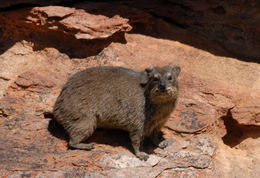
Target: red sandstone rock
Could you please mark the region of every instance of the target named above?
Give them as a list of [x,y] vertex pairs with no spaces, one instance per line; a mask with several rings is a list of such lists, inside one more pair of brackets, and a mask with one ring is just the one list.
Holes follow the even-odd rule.
[[[232,58],[217,56],[203,50],[175,41],[174,39],[183,39],[206,44],[209,48],[217,49],[216,45],[209,41],[201,39],[184,29],[179,28],[138,10],[111,4],[106,7],[115,7],[110,11],[105,8],[107,4],[89,4],[85,2],[74,8],[52,6],[27,9],[22,9],[16,12],[4,12],[0,14],[1,37],[4,42],[0,44],[0,82],[0,177],[18,177],[22,175],[37,177],[94,177],[169,177],[173,176],[212,177],[222,176],[227,177],[259,177],[259,162],[259,135],[260,67],[258,63],[249,63]],[[44,118],[47,112],[51,112],[54,103],[68,77],[79,71],[88,67],[100,65],[114,65],[127,67],[137,70],[142,70],[146,67],[168,65],[181,65],[182,71],[179,78],[180,88],[180,95],[177,107],[170,117],[166,126],[163,130],[164,137],[169,139],[169,146],[163,150],[158,148],[147,150],[151,155],[147,162],[140,161],[132,154],[128,135],[119,131],[100,130],[96,132],[90,140],[97,142],[95,149],[90,151],[78,150],[68,150],[65,131],[49,118]],[[85,43],[73,36],[91,34],[93,38],[100,38],[111,35],[120,31],[124,32],[128,23],[136,27],[135,34],[125,34],[125,42],[113,40],[109,44],[103,39],[98,43],[94,40],[90,40],[88,49]],[[82,55],[93,48],[102,50],[96,56]],[[201,5],[195,10],[211,8]],[[102,12],[108,16],[98,15],[93,12]],[[104,26],[98,24],[99,20],[104,20]],[[116,12],[125,15],[115,17]],[[83,21],[81,17],[92,19]],[[90,26],[94,31],[87,31]],[[34,89],[43,88],[40,92]],[[143,35],[147,33],[152,36]]]
[[[237,56],[249,61],[259,61],[260,51],[259,52],[260,44],[259,40],[260,38],[259,24],[260,16],[259,18],[260,7],[257,0],[252,0],[249,2],[245,2],[242,0],[232,1],[210,0],[212,1],[196,0],[165,0],[167,1],[154,0],[153,3],[149,3],[145,0],[141,1],[137,0],[129,3],[133,6],[137,7],[162,18],[176,25],[183,29],[187,29],[193,32],[195,36],[201,36],[203,37],[219,43],[228,53],[230,52]],[[192,41],[181,38],[187,43],[193,45]],[[222,55],[222,52],[212,52],[218,55]]]
[[118,32],[126,32],[131,30],[132,28],[128,23],[128,19],[123,18],[118,15],[116,15],[111,18],[107,17],[103,15],[94,15],[89,13],[83,9],[79,9],[57,6],[47,6],[45,7],[36,7],[31,10],[31,14],[27,19],[36,24],[42,26],[46,26],[50,29],[58,29],[75,36],[78,39],[87,39],[85,40],[100,39],[107,38]]
[[49,80],[42,76],[30,71],[27,71],[18,76],[17,80],[14,82],[19,86],[24,88],[33,87],[41,87],[52,88],[55,84]]
[[233,118],[238,121],[239,124],[248,125],[256,125],[260,126],[260,105],[253,105],[249,106],[237,106],[232,109],[231,108],[231,113]]

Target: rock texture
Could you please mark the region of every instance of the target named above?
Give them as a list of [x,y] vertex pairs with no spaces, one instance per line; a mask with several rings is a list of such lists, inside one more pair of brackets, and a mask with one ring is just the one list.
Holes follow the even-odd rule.
[[[259,61],[260,51],[259,53],[260,43],[260,33],[259,29],[260,11],[260,3],[256,0],[245,1],[241,0],[236,1],[236,0],[227,1],[219,0],[204,1],[198,0],[154,0],[149,4],[144,0],[143,3],[136,1],[131,2],[132,5],[142,8],[156,16],[160,17],[174,24],[183,29],[186,29],[201,37],[209,39],[217,43],[230,54],[232,54],[238,57],[243,58],[249,61]],[[222,53],[217,52],[218,55]],[[188,43],[190,42],[186,41],[184,42]]]
[[[211,34],[204,27],[216,28],[207,25],[210,21],[213,25],[211,14],[215,14],[216,19],[223,17],[230,18],[231,2],[213,1],[209,3],[192,1],[163,1],[162,5],[155,1],[151,1],[144,10],[145,1],[138,4],[133,1],[115,1],[106,3],[84,2],[71,4],[71,7],[60,6],[26,7],[15,10],[11,8],[0,13],[0,177],[146,177],[260,177],[260,161],[260,67],[258,55],[258,28],[253,26],[251,35],[242,43],[228,40],[232,35],[227,38],[222,46],[216,43],[214,30]],[[145,162],[138,159],[133,155],[128,135],[122,131],[110,130],[98,130],[90,140],[98,143],[93,151],[67,150],[67,136],[63,129],[51,119],[51,111],[56,99],[68,77],[79,71],[91,66],[104,65],[124,66],[139,71],[152,66],[162,66],[167,64],[182,66],[182,72],[179,78],[180,88],[180,98],[176,109],[163,129],[164,137],[169,140],[169,146],[163,150],[158,148],[146,148],[151,157]],[[252,22],[258,18],[256,10],[259,6],[255,6],[245,12],[252,15]],[[200,21],[202,25],[200,30],[193,28],[195,22]],[[237,50],[237,46],[246,44],[244,50]],[[234,2],[234,7],[240,7],[244,9],[249,5],[241,6]],[[176,21],[186,24],[185,28],[181,25],[176,25]],[[246,27],[241,35],[249,35]],[[175,7],[168,14],[165,9]],[[240,57],[234,58],[233,50]],[[251,62],[244,61],[245,55]],[[215,21],[220,25],[225,21]],[[205,15],[198,16],[198,11]],[[189,19],[187,14],[193,14]],[[243,24],[249,22],[243,19]],[[193,33],[198,34],[203,33],[202,37]],[[164,6],[166,2],[169,7]],[[165,16],[170,13],[170,17]],[[232,17],[236,16],[235,12]]]
[[129,19],[125,19],[117,15],[116,15],[111,18],[101,15],[93,15],[87,12],[83,9],[79,9],[57,6],[48,6],[44,7],[38,7],[34,8],[29,12],[31,16],[26,18],[30,21],[35,24],[39,26],[44,26],[50,29],[57,29],[61,30],[65,33],[67,33],[71,35],[74,34],[76,39],[83,39],[87,40],[108,38],[109,37],[116,33],[130,31],[132,27],[127,23]]

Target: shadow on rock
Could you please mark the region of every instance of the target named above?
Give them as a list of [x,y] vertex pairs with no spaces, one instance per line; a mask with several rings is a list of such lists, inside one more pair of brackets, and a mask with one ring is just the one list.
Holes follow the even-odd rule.
[[[80,29],[74,29],[77,25],[72,23],[76,23],[75,20],[69,23],[65,22],[69,24],[68,26],[61,24],[58,26],[52,26],[54,21],[58,24],[59,20],[61,21],[63,17],[50,17],[49,19],[45,19],[46,24],[39,24],[39,17],[34,14],[35,11],[33,7],[29,6],[26,9],[23,5],[19,8],[15,6],[12,10],[12,6],[6,10],[4,8],[0,14],[0,55],[4,53],[16,43],[18,42],[27,41],[32,44],[33,51],[38,51],[42,50],[46,48],[53,48],[57,49],[61,53],[60,55],[66,54],[69,58],[85,58],[91,56],[96,55],[102,50],[107,47],[110,43],[115,42],[125,44],[126,40],[124,34],[124,29],[118,30],[110,29],[109,23],[103,28],[108,28],[104,35],[102,29],[100,29],[100,33],[97,29],[92,29],[92,26],[97,28],[98,16],[93,15],[93,22],[84,26],[84,24],[81,26],[90,30],[85,32],[80,33]],[[107,21],[112,20],[108,18],[104,17]],[[110,22],[112,27],[117,26]],[[122,26],[125,24],[119,24]],[[51,21],[50,24],[47,22]],[[84,12],[81,13],[84,15]]]
[[52,119],[51,119],[48,126],[48,131],[54,136],[60,139],[68,141],[69,140],[69,136],[64,129],[56,120]]
[[[238,11],[229,16],[228,11],[232,11],[233,5],[232,3],[227,3],[225,9],[218,1],[214,2],[210,5],[208,3],[197,0],[193,2],[180,2],[155,0],[151,2],[146,0],[134,0],[132,1],[107,1],[97,2],[89,1],[87,4],[86,2],[65,4],[65,5],[79,9],[83,9],[92,14],[98,15],[102,14],[108,17],[112,17],[116,15],[129,19],[129,24],[134,28],[129,32],[132,33],[142,34],[153,37],[177,41],[209,52],[219,56],[230,57],[249,62],[254,62],[259,63],[259,57],[260,53],[258,49],[260,44],[257,40],[259,36],[257,33],[257,27],[255,27],[246,29],[242,26],[248,23],[255,24],[258,18],[253,15],[241,24],[241,20],[234,22],[234,19],[244,19],[238,14],[242,13]],[[246,13],[251,15],[254,10],[241,4],[241,2],[237,2],[239,7],[245,10]],[[255,6],[255,10],[259,9]],[[226,21],[222,21],[224,17]]]
[[[120,31],[123,33],[130,31],[130,24],[133,28],[130,33],[137,33],[159,38],[173,40],[181,42],[209,52],[219,56],[234,57],[246,61],[259,63],[259,44],[257,41],[257,27],[248,28],[243,28],[247,23],[256,22],[256,17],[251,15],[247,20],[243,20],[243,24],[234,21],[233,18],[242,19],[239,12],[234,13],[231,17],[226,13],[232,9],[232,3],[227,3],[227,7],[223,7],[217,2],[211,4],[212,8],[199,11],[200,7],[207,7],[207,3],[196,1],[189,4],[175,3],[172,1],[160,1],[156,0],[151,2],[143,0],[144,1],[114,1],[96,2],[92,1],[84,2],[78,2],[74,1],[67,3],[60,3],[59,6],[52,8],[65,8],[57,12],[52,10],[48,17],[41,15],[48,12],[48,7],[41,11],[36,11],[29,5],[29,10],[22,6],[17,5],[13,10],[11,6],[0,15],[0,54],[3,53],[19,41],[26,40],[34,43],[34,50],[41,50],[47,47],[51,47],[55,48],[71,57],[82,58],[95,55],[112,42],[126,43],[124,36],[120,35]],[[89,33],[82,35],[90,40],[84,40],[75,38],[84,28],[87,31],[93,31],[102,34],[98,38],[94,39],[88,37]],[[249,16],[255,9],[245,7],[238,4]],[[109,21],[110,26],[100,25],[100,18],[102,15],[105,20],[101,22]],[[119,25],[121,30],[113,32],[114,28],[118,28]],[[96,23],[89,23],[86,19],[91,20]],[[82,14],[92,18],[81,17]],[[226,25],[230,23],[236,23],[232,25]],[[106,38],[102,36],[104,31]],[[109,38],[106,35],[112,33]],[[223,22],[224,17],[228,18]],[[118,21],[123,22],[118,25]],[[73,21],[66,20],[67,18]]]
[[[115,147],[121,146],[124,147],[132,152],[134,152],[131,143],[128,132],[122,131],[124,130],[110,129],[97,129],[92,136],[85,141],[87,143],[93,142],[99,144],[105,145],[109,145]],[[49,114],[45,114],[45,118],[51,118],[51,119],[48,126],[48,131],[55,137],[64,140],[69,141],[69,136],[68,134],[62,126],[54,119],[52,115],[48,113]],[[144,151],[150,154],[155,152],[153,151],[156,147],[152,145],[148,139],[145,139],[143,147],[144,147]]]
[[222,137],[223,142],[227,145],[231,147],[235,147],[248,138],[253,138],[255,139],[260,137],[260,128],[259,126],[249,125],[242,125],[238,123],[234,118],[233,120],[232,114],[229,112],[226,117],[222,117],[222,119],[226,128],[226,135]]

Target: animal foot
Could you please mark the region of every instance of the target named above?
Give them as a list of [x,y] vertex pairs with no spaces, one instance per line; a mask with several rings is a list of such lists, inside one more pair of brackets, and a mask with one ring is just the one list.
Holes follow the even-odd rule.
[[168,140],[164,140],[158,144],[158,147],[162,149],[166,148],[168,145]]
[[138,152],[137,154],[136,152],[136,156],[141,160],[142,160],[146,161],[149,157],[149,155],[144,152]]

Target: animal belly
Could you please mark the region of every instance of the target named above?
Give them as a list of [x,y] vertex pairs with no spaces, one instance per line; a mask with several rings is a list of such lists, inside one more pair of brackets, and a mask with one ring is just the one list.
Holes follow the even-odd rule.
[[127,122],[123,119],[119,119],[116,117],[111,117],[113,118],[109,117],[111,118],[106,118],[105,120],[104,117],[101,121],[101,118],[97,123],[97,127],[100,128],[118,129],[124,130],[127,131],[130,129],[128,129],[129,125],[127,123],[129,122]]

